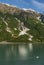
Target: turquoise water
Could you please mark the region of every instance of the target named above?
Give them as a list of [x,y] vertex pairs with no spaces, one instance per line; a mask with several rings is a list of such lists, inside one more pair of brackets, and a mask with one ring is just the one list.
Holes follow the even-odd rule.
[[44,65],[44,44],[35,44],[37,45],[30,43],[26,44],[10,44],[12,45],[8,44],[0,45],[0,65]]

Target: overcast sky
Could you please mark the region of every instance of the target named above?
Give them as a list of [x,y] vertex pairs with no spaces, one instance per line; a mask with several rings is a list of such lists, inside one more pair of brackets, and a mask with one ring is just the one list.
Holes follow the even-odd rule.
[[20,8],[31,8],[39,12],[44,12],[44,0],[0,0],[0,2],[10,4],[16,6]]

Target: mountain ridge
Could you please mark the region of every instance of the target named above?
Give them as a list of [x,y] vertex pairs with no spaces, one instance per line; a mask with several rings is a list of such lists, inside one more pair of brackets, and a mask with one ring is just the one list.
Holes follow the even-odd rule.
[[0,6],[0,40],[1,42],[5,41],[10,42],[44,42],[44,15],[41,14],[36,12],[37,11],[27,10],[25,11],[16,7],[12,7],[7,5],[9,4],[6,5],[1,3]]
[[0,1],[0,5],[3,6],[5,5],[6,6],[19,9],[25,11],[29,11],[27,10],[31,11],[39,13],[39,12],[36,11],[30,8],[19,8],[16,6],[5,3],[1,3]]

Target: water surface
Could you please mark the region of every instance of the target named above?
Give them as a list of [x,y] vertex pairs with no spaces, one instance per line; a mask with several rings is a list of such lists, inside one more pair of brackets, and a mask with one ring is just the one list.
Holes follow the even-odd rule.
[[6,44],[0,45],[0,65],[44,65],[44,44],[34,44],[30,43],[26,44],[22,43],[23,44]]

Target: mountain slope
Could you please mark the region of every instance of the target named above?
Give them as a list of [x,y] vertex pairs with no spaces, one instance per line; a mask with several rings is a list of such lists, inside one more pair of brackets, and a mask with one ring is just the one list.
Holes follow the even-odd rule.
[[44,42],[44,26],[43,17],[41,17],[41,14],[36,12],[36,11],[31,10],[27,10],[25,11],[22,9],[17,8],[15,7],[9,6],[5,4],[0,3],[1,8],[0,9],[0,41],[3,42],[3,41],[8,42]]

